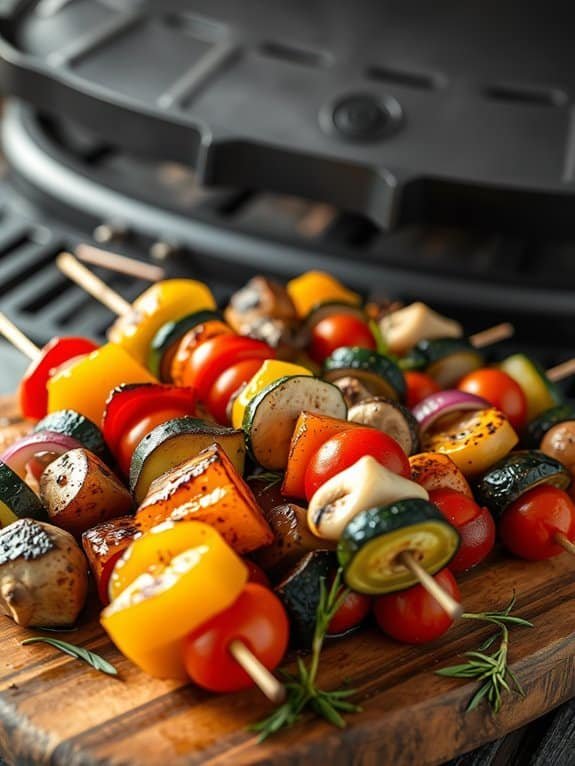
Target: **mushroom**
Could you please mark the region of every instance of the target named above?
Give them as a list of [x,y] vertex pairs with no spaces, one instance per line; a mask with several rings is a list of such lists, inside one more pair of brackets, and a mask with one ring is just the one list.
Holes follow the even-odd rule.
[[299,322],[295,307],[284,286],[277,282],[262,276],[258,276],[253,278],[242,288],[233,295],[225,312],[225,319],[236,332],[263,340],[274,347],[284,344],[292,344],[296,342]]
[[437,313],[421,302],[416,302],[385,315],[380,321],[380,329],[391,352],[395,354],[403,354],[410,350],[417,342],[423,339],[430,340],[440,338],[458,338],[463,336],[463,329],[459,323]]
[[68,532],[48,524],[30,519],[21,519],[0,530],[0,611],[22,626],[65,626],[74,623],[85,602],[88,585],[88,569],[85,557],[73,538]]

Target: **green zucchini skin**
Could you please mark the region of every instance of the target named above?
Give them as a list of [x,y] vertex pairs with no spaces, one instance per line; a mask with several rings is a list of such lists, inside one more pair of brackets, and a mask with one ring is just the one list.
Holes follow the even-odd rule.
[[400,591],[411,587],[418,581],[398,558],[402,552],[410,552],[430,574],[434,574],[448,565],[458,551],[461,537],[457,531],[431,502],[418,498],[411,498],[397,501],[387,505],[370,508],[356,515],[343,531],[338,544],[338,560],[344,571],[344,580],[352,590],[374,596]]
[[500,517],[507,507],[528,491],[539,485],[547,484],[562,489],[566,489],[572,481],[569,471],[562,463],[538,450],[521,450],[510,454],[490,468],[477,482],[476,491],[478,501],[492,512],[496,518]]
[[548,409],[532,420],[527,426],[525,436],[525,442],[528,447],[536,449],[540,446],[542,440],[548,431],[556,425],[563,422],[571,420],[575,420],[575,405],[568,402]]
[[401,368],[405,370],[422,370],[455,354],[466,353],[473,354],[478,357],[478,364],[482,364],[484,359],[483,355],[479,351],[473,347],[467,339],[463,338],[439,338],[430,340],[425,339],[418,341],[413,348],[400,362]]
[[38,497],[19,476],[15,473],[4,463],[0,461],[0,501],[6,505],[18,518],[29,518],[41,521],[49,522],[50,519]]
[[306,554],[287,574],[275,589],[275,592],[281,600],[289,616],[291,630],[290,635],[291,641],[299,648],[310,649],[312,642],[316,624],[317,609],[319,604],[321,591],[321,578],[325,581],[336,566],[336,558],[333,552],[318,550]]
[[396,394],[397,399],[401,402],[405,401],[407,390],[403,372],[395,361],[389,356],[367,349],[356,347],[343,347],[336,349],[324,362],[324,379],[331,381],[347,375],[357,377],[361,380],[361,375],[365,374],[379,378]]
[[113,460],[100,429],[90,420],[76,411],[68,409],[50,413],[36,424],[34,432],[47,430],[75,438],[89,451],[96,455],[109,465]]
[[187,332],[200,324],[213,320],[224,321],[220,313],[209,310],[204,310],[195,312],[177,320],[165,323],[157,332],[151,343],[148,358],[148,366],[150,370],[156,377],[161,378],[161,364],[164,353],[175,343],[182,339]]
[[154,453],[156,449],[169,440],[181,436],[192,437],[196,434],[201,435],[208,433],[215,443],[222,439],[221,444],[225,451],[224,440],[235,437],[241,445],[242,452],[245,452],[243,435],[241,431],[211,423],[193,417],[185,416],[167,421],[157,426],[143,438],[134,451],[130,466],[129,483],[130,491],[137,494],[138,484],[147,459]]
[[[272,382],[249,401],[245,411],[242,426],[245,435],[247,448],[255,461],[264,468],[271,470],[284,470],[287,464],[290,443],[297,418],[303,410],[317,412],[345,420],[347,413],[347,408],[342,392],[330,382],[311,376],[295,375],[282,377]],[[313,396],[307,392],[313,389]]]

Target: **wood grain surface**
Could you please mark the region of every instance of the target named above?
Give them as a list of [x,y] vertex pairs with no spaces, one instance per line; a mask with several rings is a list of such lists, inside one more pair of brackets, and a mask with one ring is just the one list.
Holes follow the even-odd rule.
[[246,727],[269,711],[269,704],[255,691],[217,697],[190,685],[185,687],[148,678],[117,652],[98,625],[98,607],[93,598],[76,631],[60,637],[96,651],[118,667],[120,679],[109,678],[45,645],[20,646],[21,639],[39,632],[20,629],[7,618],[0,618],[0,752],[9,763],[44,763],[68,765],[115,764],[142,766],[149,764],[307,764],[320,759],[334,766],[349,764],[408,766],[433,766],[512,731],[575,695],[575,561],[565,554],[554,561],[531,564],[495,554],[492,560],[462,580],[461,589],[467,612],[503,607],[516,591],[517,613],[535,623],[534,629],[513,629],[510,659],[527,695],[508,697],[500,714],[495,718],[486,706],[465,714],[465,706],[476,685],[435,676],[433,671],[456,660],[467,649],[475,648],[490,630],[462,619],[442,640],[424,647],[407,647],[385,639],[373,626],[327,645],[319,680],[327,689],[348,681],[355,687],[364,712],[350,717],[348,729],[341,731],[308,716],[294,728],[260,745]]

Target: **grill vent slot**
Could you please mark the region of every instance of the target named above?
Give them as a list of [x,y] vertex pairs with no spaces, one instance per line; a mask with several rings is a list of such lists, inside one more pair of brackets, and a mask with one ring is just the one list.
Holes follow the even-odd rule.
[[318,68],[324,68],[328,66],[332,63],[332,58],[330,54],[322,51],[315,51],[301,48],[274,41],[268,41],[259,46],[259,53],[263,56],[304,66]]
[[495,101],[538,106],[557,107],[564,106],[568,100],[567,94],[560,89],[554,88],[535,88],[527,86],[502,84],[487,86],[484,90],[484,95],[487,99]]
[[446,78],[441,74],[434,72],[427,72],[419,71],[377,66],[371,66],[366,71],[366,77],[370,79],[388,84],[401,86],[421,90],[432,90],[446,86]]

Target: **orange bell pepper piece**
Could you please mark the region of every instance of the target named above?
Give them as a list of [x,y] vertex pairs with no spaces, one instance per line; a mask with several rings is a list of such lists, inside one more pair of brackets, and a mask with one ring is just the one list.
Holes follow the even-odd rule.
[[305,318],[314,309],[323,304],[330,303],[361,305],[361,296],[345,287],[342,283],[330,274],[320,271],[309,271],[289,281],[286,287],[288,294],[296,308],[299,318]]
[[182,642],[187,634],[230,606],[242,592],[248,576],[247,567],[213,528],[199,522],[181,522],[176,525],[170,524],[146,534],[134,542],[127,552],[114,589],[126,586],[102,613],[101,623],[121,652],[148,674],[158,678],[187,679],[182,657]]
[[250,489],[238,473],[222,448],[217,444],[213,444],[195,457],[171,469],[153,481],[146,497],[136,513],[136,520],[142,529],[149,529],[166,520],[177,521],[191,519],[209,524],[216,529],[233,549],[242,555],[272,542],[273,535]]
[[360,424],[335,418],[329,416],[303,411],[298,417],[291,441],[287,465],[281,490],[282,495],[287,497],[304,498],[305,494],[304,480],[306,469],[312,457],[327,440],[339,433],[358,427]]

